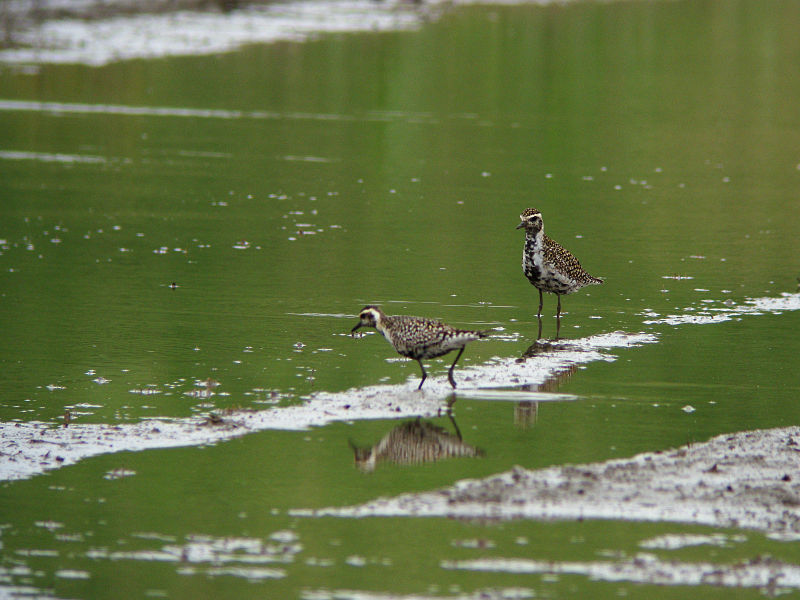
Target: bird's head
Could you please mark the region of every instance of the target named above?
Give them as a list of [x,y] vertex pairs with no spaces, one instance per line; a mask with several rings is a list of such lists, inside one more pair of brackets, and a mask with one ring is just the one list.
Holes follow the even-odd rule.
[[519,229],[524,228],[527,232],[535,234],[543,230],[543,222],[541,213],[537,210],[533,208],[527,208],[520,214],[520,224],[515,228]]
[[384,316],[380,308],[372,305],[368,305],[361,310],[359,314],[359,322],[350,332],[354,333],[362,327],[376,327],[377,325]]

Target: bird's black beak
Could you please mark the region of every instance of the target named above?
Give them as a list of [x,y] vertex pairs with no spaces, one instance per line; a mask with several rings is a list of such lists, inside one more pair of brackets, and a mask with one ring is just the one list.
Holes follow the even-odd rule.
[[523,221],[524,222],[520,222],[518,226],[514,229],[520,229],[525,227],[525,222]]
[[360,321],[356,326],[351,329],[351,334],[354,334],[358,329],[362,327],[362,323]]

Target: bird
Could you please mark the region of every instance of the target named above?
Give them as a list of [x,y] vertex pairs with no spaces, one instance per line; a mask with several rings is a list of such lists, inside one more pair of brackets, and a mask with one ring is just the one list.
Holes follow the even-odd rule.
[[455,434],[449,432],[444,428],[418,418],[396,426],[375,445],[371,447],[358,447],[351,440],[350,445],[354,452],[355,464],[361,471],[374,471],[379,462],[392,462],[398,464],[419,464],[457,457],[478,457],[485,456],[485,452],[480,448],[464,443],[453,417],[449,414],[450,419],[456,430]]
[[520,216],[521,221],[516,229],[524,228],[526,234],[522,258],[522,267],[524,275],[539,291],[539,304],[537,317],[541,318],[543,303],[543,292],[555,293],[558,298],[557,317],[560,321],[561,305],[561,295],[572,293],[585,286],[590,285],[602,284],[603,280],[591,275],[584,270],[576,257],[544,233],[544,226],[541,212],[533,208],[526,208]]
[[367,305],[359,312],[359,322],[351,331],[351,335],[363,327],[372,327],[382,334],[400,355],[416,360],[419,364],[422,372],[422,378],[417,389],[421,390],[427,375],[422,360],[442,356],[454,350],[459,351],[448,372],[448,380],[453,389],[457,387],[452,373],[468,342],[489,336],[489,331],[478,331],[457,329],[436,320],[420,317],[403,315],[395,316],[388,316],[376,305]]

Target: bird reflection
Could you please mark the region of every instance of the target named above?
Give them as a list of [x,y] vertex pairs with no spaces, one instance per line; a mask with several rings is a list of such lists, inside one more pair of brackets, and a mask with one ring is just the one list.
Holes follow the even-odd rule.
[[[556,393],[561,385],[571,377],[579,368],[573,364],[555,373],[539,384],[527,384],[520,387],[521,391],[544,393]],[[515,404],[514,409],[514,425],[520,428],[525,429],[532,427],[537,423],[539,402],[533,401],[523,401]],[[538,339],[533,345],[529,347],[518,362],[522,362],[528,358],[543,352],[557,350],[558,348],[543,349],[544,344],[540,344]],[[553,346],[549,341],[544,343]]]
[[562,384],[566,382],[578,369],[578,365],[573,364],[557,372],[552,375],[542,383],[531,387],[535,387],[535,391],[543,393],[556,393]]
[[515,361],[518,363],[525,362],[528,358],[533,358],[541,354],[573,349],[575,348],[567,341],[560,342],[558,337],[554,340],[541,339],[541,334],[536,340],[525,350],[520,358]]
[[374,446],[361,448],[349,443],[354,452],[355,464],[361,471],[373,472],[380,462],[390,462],[403,465],[419,464],[457,457],[478,457],[486,455],[482,449],[464,443],[459,429],[452,414],[447,414],[456,432],[451,434],[444,428],[418,418],[412,421],[405,422],[395,427]]
[[538,419],[538,402],[532,401],[524,401],[514,404],[514,425],[521,429],[527,429],[533,427],[536,423]]

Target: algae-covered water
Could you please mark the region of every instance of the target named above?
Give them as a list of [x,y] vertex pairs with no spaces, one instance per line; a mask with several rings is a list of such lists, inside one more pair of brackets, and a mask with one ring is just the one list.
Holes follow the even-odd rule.
[[[308,517],[305,509],[347,506],[408,492],[425,491],[509,470],[601,461],[703,441],[720,433],[798,424],[799,366],[800,74],[800,4],[769,0],[453,6],[411,30],[321,35],[308,41],[250,45],[224,54],[118,61],[103,66],[57,65],[0,68],[0,426],[0,597],[111,598],[565,598],[728,598],[731,589],[686,575],[670,586],[614,568],[656,558],[679,574],[686,564],[750,565],[769,557],[800,565],[798,543],[751,530],[630,521],[497,521],[399,517]],[[380,304],[389,313],[435,317],[457,326],[493,330],[492,338],[469,345],[454,374],[460,386],[453,397],[445,378],[452,355],[431,362],[424,392],[416,393],[419,366],[396,355],[379,335],[349,336],[364,304]],[[554,296],[547,296],[538,346],[537,292],[521,275],[519,213],[530,205],[543,212],[546,231],[606,282],[565,297],[557,342]],[[436,439],[440,453],[388,452],[389,440]],[[738,582],[737,598],[781,592],[781,581],[766,585]],[[486,569],[484,558],[535,561],[532,569]]]

